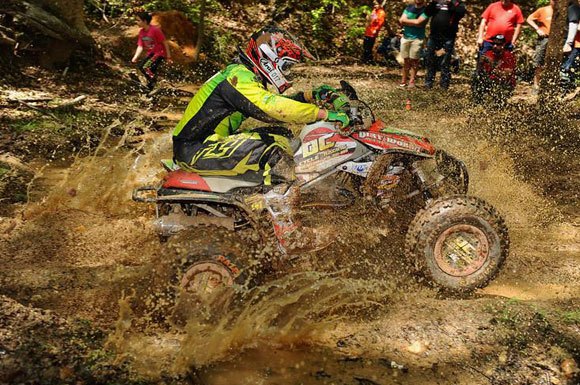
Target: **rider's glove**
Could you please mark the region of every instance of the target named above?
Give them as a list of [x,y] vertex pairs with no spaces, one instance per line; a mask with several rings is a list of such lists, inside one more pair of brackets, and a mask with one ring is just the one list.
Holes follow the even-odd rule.
[[353,127],[349,127],[350,120],[347,114],[343,112],[327,111],[328,115],[326,120],[330,122],[334,122],[335,130],[342,136],[349,136],[354,131]]
[[330,86],[326,85],[322,85],[312,90],[312,98],[315,102],[319,102],[323,103],[327,102],[329,98],[331,93],[336,93],[337,91],[336,89]]
[[350,106],[349,99],[343,94],[338,92],[334,92],[329,95],[329,99],[328,102],[333,105],[333,110],[336,111],[349,112],[350,110]]
[[312,98],[318,105],[322,107],[331,109],[335,111],[339,111],[348,112],[350,109],[349,99],[346,96],[335,89],[327,85],[322,85],[312,90]]

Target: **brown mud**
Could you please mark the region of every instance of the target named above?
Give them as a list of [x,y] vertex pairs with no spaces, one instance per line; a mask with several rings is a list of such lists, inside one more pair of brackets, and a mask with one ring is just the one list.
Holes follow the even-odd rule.
[[[577,199],[579,168],[576,155],[559,142],[550,147],[538,141],[539,132],[514,131],[494,112],[467,103],[468,86],[463,79],[448,92],[396,89],[398,73],[376,67],[301,67],[297,90],[324,83],[337,86],[340,79],[346,79],[389,125],[425,134],[435,144],[467,162],[471,179],[470,194],[486,199],[502,213],[510,229],[511,252],[500,274],[489,286],[463,298],[447,295],[427,286],[414,272],[413,263],[404,259],[401,246],[404,235],[370,207],[304,212],[305,221],[329,224],[338,240],[326,250],[301,257],[290,274],[280,274],[254,289],[235,288],[234,300],[216,307],[218,317],[192,317],[184,329],[144,322],[134,311],[133,289],[147,282],[147,275],[163,249],[150,226],[154,208],[133,203],[129,197],[133,187],[156,182],[162,173],[158,161],[171,155],[169,132],[187,102],[187,97],[163,92],[154,104],[127,93],[121,107],[108,102],[103,92],[91,107],[107,111],[89,149],[74,157],[49,161],[19,149],[17,142],[8,147],[35,176],[27,178],[26,199],[10,203],[0,220],[0,293],[2,297],[0,329],[0,383],[69,383],[284,384],[576,384],[579,378],[576,362],[580,362],[580,256]],[[528,88],[521,86],[508,111],[518,113],[513,103],[532,105]],[[112,126],[114,115],[132,110],[120,126]],[[412,101],[411,112],[404,109],[407,97]],[[19,112],[35,115],[24,107]]]

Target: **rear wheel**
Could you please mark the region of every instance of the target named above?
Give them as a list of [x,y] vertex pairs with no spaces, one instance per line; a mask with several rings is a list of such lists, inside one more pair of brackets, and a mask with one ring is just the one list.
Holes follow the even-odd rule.
[[212,318],[214,309],[222,310],[231,299],[237,287],[248,286],[255,281],[257,274],[251,270],[259,265],[251,259],[258,259],[258,250],[253,251],[248,242],[237,233],[221,228],[208,226],[189,229],[172,236],[163,246],[161,255],[154,264],[148,301],[151,313],[156,314],[156,319],[170,319],[174,324],[183,325],[189,318],[202,316],[207,319]]
[[406,239],[406,253],[415,261],[422,272],[433,284],[448,290],[458,292],[467,292],[484,286],[497,275],[508,254],[509,246],[508,231],[503,219],[492,206],[479,198],[463,196],[453,196],[436,200],[418,213],[409,228]]

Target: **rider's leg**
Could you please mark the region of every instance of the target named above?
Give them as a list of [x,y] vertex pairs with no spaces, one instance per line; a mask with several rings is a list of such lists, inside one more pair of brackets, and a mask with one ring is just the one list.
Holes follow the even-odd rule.
[[287,184],[277,186],[264,195],[265,200],[268,211],[271,216],[274,232],[279,242],[279,246],[282,251],[287,254],[293,254],[314,251],[323,248],[328,245],[331,241],[324,230],[318,229],[319,230],[304,226],[297,215],[300,205],[300,187],[295,184],[288,186]]

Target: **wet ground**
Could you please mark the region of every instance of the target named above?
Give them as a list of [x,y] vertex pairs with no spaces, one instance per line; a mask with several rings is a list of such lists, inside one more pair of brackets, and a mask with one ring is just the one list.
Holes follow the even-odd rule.
[[[302,267],[252,290],[239,292],[234,302],[220,307],[217,320],[193,319],[184,329],[146,325],[131,310],[131,291],[151,268],[150,262],[158,259],[161,247],[150,225],[153,208],[132,203],[129,194],[134,186],[155,182],[161,173],[158,160],[170,154],[169,130],[124,136],[110,135],[93,156],[48,164],[38,159],[29,164],[37,175],[29,187],[30,203],[16,207],[10,216],[0,218],[1,294],[19,303],[4,299],[2,313],[6,316],[0,328],[0,382],[48,377],[67,382],[80,380],[107,383],[106,378],[143,379],[152,383],[259,384],[571,384],[578,380],[576,363],[580,357],[580,239],[577,204],[578,161],[573,154],[545,152],[561,167],[547,171],[534,167],[538,149],[527,145],[534,137],[513,139],[491,112],[466,104],[467,84],[459,84],[448,93],[396,89],[397,74],[373,67],[304,68],[297,89],[324,83],[335,85],[344,77],[389,125],[426,134],[435,144],[467,162],[472,182],[469,193],[490,201],[504,216],[510,229],[511,253],[500,275],[487,287],[467,297],[448,297],[429,287],[414,274],[411,262],[405,261],[399,246],[402,235],[395,229],[378,228],[371,214],[360,218],[331,210],[314,213],[333,223],[339,242],[327,250],[303,257]],[[156,105],[140,102],[147,113],[170,123],[178,117],[188,98],[161,95]],[[32,329],[56,348],[44,350],[24,343]],[[28,364],[22,356],[33,350],[52,358]],[[84,337],[70,337],[79,330],[78,321],[84,324]],[[60,366],[55,373],[36,369],[44,366]],[[64,332],[58,336],[46,333],[56,325]],[[523,88],[518,103],[531,103]],[[80,341],[76,346],[57,344],[61,340]],[[556,186],[546,193],[541,183]],[[29,324],[37,313],[42,322]],[[412,109],[405,111],[406,100],[411,99]],[[83,359],[70,360],[71,351]],[[103,331],[98,337],[85,330]],[[558,178],[567,174],[572,182]]]

